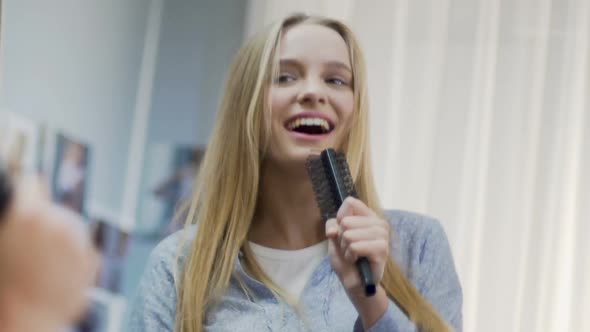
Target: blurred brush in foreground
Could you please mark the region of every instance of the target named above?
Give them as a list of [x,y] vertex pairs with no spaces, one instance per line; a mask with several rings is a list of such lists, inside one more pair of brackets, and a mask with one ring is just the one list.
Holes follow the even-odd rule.
[[0,218],[0,331],[5,332],[53,332],[69,325],[82,315],[86,306],[86,290],[92,283],[95,277],[98,259],[79,216],[51,202],[47,186],[34,176],[25,176],[17,179],[15,170],[8,171],[9,167],[3,166],[0,160],[2,191]]

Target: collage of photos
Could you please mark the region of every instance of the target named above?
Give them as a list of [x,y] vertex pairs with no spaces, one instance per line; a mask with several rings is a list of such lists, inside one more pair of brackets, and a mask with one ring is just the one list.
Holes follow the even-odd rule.
[[68,330],[72,332],[101,332],[118,331],[127,300],[123,295],[123,280],[131,246],[149,238],[151,242],[156,243],[183,226],[185,216],[180,211],[181,204],[190,199],[195,182],[198,169],[206,148],[175,144],[155,144],[148,148],[142,176],[137,218],[142,221],[131,232],[120,227],[117,220],[108,220],[101,216],[93,215],[87,207],[94,155],[92,146],[80,139],[63,131],[48,127],[11,112],[0,110],[0,158],[14,170],[26,174],[37,173],[47,180],[54,201],[59,204],[81,215],[86,222],[89,234],[101,258],[100,267],[96,277],[95,286],[89,296],[90,303],[88,311],[78,325]]
[[[50,187],[53,200],[79,214],[88,222],[87,227],[95,245],[101,255],[101,267],[96,280],[96,287],[90,294],[102,294],[102,296],[91,296],[88,315],[80,323],[80,327],[71,329],[73,331],[109,332],[117,330],[109,329],[105,324],[116,327],[120,320],[119,309],[124,306],[125,300],[119,293],[126,249],[130,235],[120,230],[116,224],[94,219],[84,210],[87,199],[87,185],[89,181],[91,157],[91,146],[62,132],[49,130],[47,127],[12,112],[0,109],[0,158],[8,167],[11,174],[40,174],[47,182]],[[91,317],[101,314],[101,319],[96,320]]]
[[76,327],[72,328],[70,332],[103,332],[118,331],[122,323],[122,313],[124,312],[127,300],[121,295],[122,289],[122,281],[130,238],[130,234],[113,224],[100,219],[89,220],[89,230],[92,241],[99,253],[101,262],[96,276],[94,289],[89,294],[90,304],[86,313]]
[[88,146],[64,135],[60,133],[57,137],[56,154],[54,170],[52,178],[52,191],[55,201],[84,216],[84,201],[86,190],[88,175],[88,164],[90,156],[90,150]]

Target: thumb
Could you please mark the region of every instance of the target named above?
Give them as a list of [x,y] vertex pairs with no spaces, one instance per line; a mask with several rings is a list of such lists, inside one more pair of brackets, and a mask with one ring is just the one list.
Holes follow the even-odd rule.
[[326,233],[326,237],[329,238],[333,239],[338,237],[339,233],[339,229],[340,227],[336,218],[332,218],[327,221],[325,225]]

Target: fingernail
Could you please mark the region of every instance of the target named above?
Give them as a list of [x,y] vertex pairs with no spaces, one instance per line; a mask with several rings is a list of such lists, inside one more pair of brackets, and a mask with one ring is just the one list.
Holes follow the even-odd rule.
[[339,228],[336,226],[332,226],[330,229],[330,233],[334,235],[338,235],[339,231]]

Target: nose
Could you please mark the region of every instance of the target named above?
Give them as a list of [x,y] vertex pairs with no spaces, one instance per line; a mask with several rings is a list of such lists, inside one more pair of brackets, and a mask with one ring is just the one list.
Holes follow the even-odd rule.
[[323,83],[320,79],[312,79],[310,78],[305,81],[298,97],[298,102],[305,105],[312,106],[316,104],[325,104],[327,98],[325,94]]

